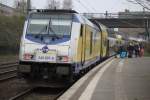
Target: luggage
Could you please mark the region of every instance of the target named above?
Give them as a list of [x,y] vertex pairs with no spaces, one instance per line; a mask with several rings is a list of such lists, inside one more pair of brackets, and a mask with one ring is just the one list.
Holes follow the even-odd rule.
[[126,51],[122,51],[120,54],[120,58],[124,58],[127,57],[127,52]]

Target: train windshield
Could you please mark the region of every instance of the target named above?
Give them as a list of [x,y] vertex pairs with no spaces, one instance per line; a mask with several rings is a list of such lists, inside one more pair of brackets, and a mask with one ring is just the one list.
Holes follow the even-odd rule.
[[71,30],[72,16],[70,15],[60,15],[62,14],[56,15],[49,15],[32,14],[30,20],[29,18],[29,23],[28,27],[27,34],[34,35],[44,35],[55,36],[53,35],[58,36],[70,36],[71,34]]

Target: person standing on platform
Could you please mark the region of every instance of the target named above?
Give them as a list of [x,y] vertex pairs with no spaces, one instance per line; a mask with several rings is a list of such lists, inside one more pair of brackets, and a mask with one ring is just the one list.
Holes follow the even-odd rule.
[[134,46],[135,53],[135,57],[141,56],[140,55],[140,47],[138,43],[137,42]]
[[140,51],[139,55],[140,57],[144,56],[144,47],[141,42],[140,47]]
[[127,49],[128,51],[128,58],[132,58],[134,49],[134,46],[130,43]]

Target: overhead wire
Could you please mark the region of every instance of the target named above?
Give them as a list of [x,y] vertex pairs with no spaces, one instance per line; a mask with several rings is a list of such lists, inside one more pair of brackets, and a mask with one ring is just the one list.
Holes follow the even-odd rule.
[[144,8],[148,10],[150,10],[150,9],[146,4],[150,5],[150,0],[146,0],[148,2],[145,2],[145,0],[143,1],[144,0],[125,0],[133,4],[138,4]]
[[94,12],[97,12],[97,10],[93,7],[90,2],[86,1],[86,2],[89,6],[90,3],[91,6],[90,6]]
[[145,1],[145,5],[146,3],[149,7],[150,5],[150,0],[143,0]]
[[136,1],[130,0],[125,0],[127,1],[134,4],[139,4],[135,2]]
[[91,11],[88,7],[83,4],[80,0],[74,0],[77,2],[85,9],[89,12],[90,11]]
[[145,9],[150,10],[150,8],[145,5],[141,0],[135,0],[136,2],[144,8],[147,8]]

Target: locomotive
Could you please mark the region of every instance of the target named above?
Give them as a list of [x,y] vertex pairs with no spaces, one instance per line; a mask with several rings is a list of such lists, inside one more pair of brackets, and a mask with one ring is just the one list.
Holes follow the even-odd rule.
[[18,68],[18,74],[28,80],[36,80],[36,83],[40,81],[44,82],[48,82],[56,80],[64,80],[70,82],[74,80],[74,77],[79,75],[83,71],[88,68],[92,65],[100,63],[101,61],[109,56],[109,45],[107,28],[102,24],[95,21],[91,21],[86,18],[73,10],[37,10],[35,11],[31,11],[25,21],[23,33],[21,39],[19,57],[20,66]]

